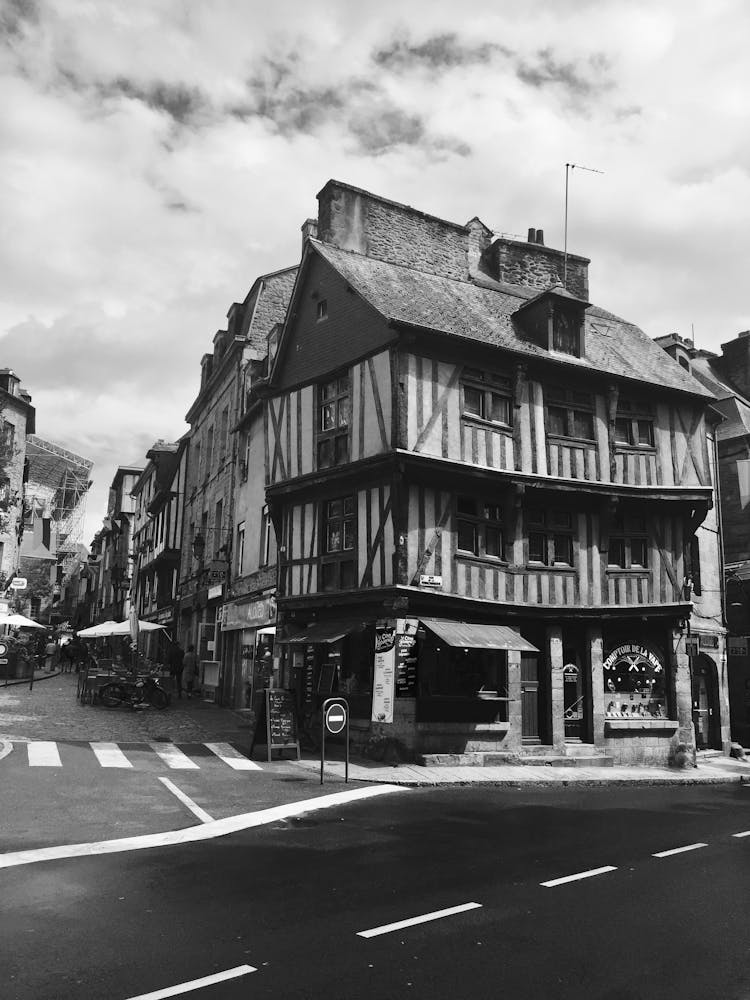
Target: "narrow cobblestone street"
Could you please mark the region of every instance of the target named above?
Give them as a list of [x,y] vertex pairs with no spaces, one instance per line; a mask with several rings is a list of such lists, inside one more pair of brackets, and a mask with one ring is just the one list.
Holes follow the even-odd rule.
[[238,713],[222,708],[200,698],[172,698],[169,707],[161,712],[150,707],[137,710],[126,708],[108,709],[100,705],[81,705],[76,696],[77,676],[73,673],[58,675],[35,681],[31,692],[27,683],[0,687],[0,740],[20,741],[33,740],[108,740],[120,742],[143,742],[165,740],[177,743],[200,742],[217,739],[244,744],[249,741],[251,730]]

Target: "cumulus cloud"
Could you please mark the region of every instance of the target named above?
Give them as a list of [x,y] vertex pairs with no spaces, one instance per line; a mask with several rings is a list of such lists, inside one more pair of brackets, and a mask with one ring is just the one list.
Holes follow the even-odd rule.
[[576,171],[570,186],[568,247],[591,258],[592,300],[659,335],[673,328],[716,347],[750,325],[744,275],[744,235],[750,223],[750,133],[746,127],[750,66],[745,54],[750,8],[743,0],[718,0],[710,9],[663,0],[537,0],[530,6],[477,0],[457,17],[453,0],[325,1],[313,6],[292,0],[188,4],[174,0],[58,0],[53,4],[8,0],[0,6],[0,79],[4,100],[0,124],[0,361],[17,369],[38,408],[38,432],[96,460],[88,533],[93,534],[116,465],[136,463],[155,438],[176,439],[199,384],[199,364],[232,301],[241,301],[257,275],[299,262],[301,223],[316,212],[315,194],[330,176],[459,223],[477,215],[494,230],[522,235],[530,225],[544,229],[547,244],[562,248],[564,164],[571,161],[605,171],[599,176]]

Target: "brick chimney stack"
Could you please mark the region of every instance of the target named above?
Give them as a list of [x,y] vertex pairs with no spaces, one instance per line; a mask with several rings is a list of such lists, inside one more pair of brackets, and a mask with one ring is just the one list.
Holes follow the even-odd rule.
[[714,363],[721,374],[739,390],[745,397],[750,398],[750,329],[739,333],[735,339],[721,346],[722,354]]

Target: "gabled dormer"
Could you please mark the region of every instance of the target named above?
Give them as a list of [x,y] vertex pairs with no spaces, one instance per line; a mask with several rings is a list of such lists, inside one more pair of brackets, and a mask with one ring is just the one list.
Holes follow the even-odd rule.
[[513,318],[522,336],[546,350],[579,358],[585,357],[585,312],[591,304],[573,295],[560,284],[556,284],[529,300],[513,313]]

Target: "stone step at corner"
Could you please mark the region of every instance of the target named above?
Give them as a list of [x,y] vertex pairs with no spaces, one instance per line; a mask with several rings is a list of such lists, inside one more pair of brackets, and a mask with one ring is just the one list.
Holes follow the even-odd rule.
[[487,767],[492,766],[509,766],[598,767],[611,767],[614,763],[613,759],[607,756],[603,751],[571,756],[565,756],[549,752],[550,748],[546,748],[548,752],[529,755],[525,753],[505,753],[493,751],[480,751],[457,753],[435,753],[423,754],[417,757],[417,763],[422,766],[448,767],[467,766]]

